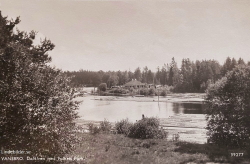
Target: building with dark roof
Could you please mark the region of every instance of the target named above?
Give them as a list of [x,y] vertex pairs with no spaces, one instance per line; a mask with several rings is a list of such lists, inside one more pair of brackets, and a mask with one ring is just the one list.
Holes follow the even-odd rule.
[[144,83],[140,83],[142,82],[135,80],[137,79],[132,79],[131,81],[125,84],[124,83],[124,87],[131,88],[131,87],[136,88],[141,88],[146,86],[146,84]]

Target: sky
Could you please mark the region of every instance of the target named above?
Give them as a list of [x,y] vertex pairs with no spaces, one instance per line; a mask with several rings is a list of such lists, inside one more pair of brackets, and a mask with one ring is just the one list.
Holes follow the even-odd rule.
[[250,0],[193,0],[137,1],[109,1],[105,0],[99,1],[67,0],[0,0],[0,7],[3,16],[7,16],[12,19],[20,15],[21,21],[17,28],[24,31],[29,31],[34,30],[38,32],[37,42],[46,36],[56,45],[55,49],[49,53],[52,58],[51,65],[63,70],[76,71],[81,69],[85,70],[100,71],[98,70],[108,71],[129,70],[133,71],[138,67],[142,68],[146,66],[153,71],[165,64],[170,63],[173,56],[180,66],[182,58],[188,58],[193,61],[214,59],[223,64],[227,57],[242,58],[246,61],[250,61]]

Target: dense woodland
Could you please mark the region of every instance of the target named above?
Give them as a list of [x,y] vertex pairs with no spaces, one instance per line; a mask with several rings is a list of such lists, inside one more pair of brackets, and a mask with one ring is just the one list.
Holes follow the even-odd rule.
[[163,85],[174,86],[173,92],[204,92],[209,84],[214,83],[219,79],[224,76],[229,71],[230,71],[238,65],[250,65],[250,62],[246,63],[242,58],[237,59],[228,57],[225,61],[223,65],[220,65],[218,61],[214,60],[190,61],[190,59],[183,59],[179,69],[174,58],[172,60],[169,64],[165,64],[161,67],[158,67],[155,72],[151,70],[146,66],[142,69],[138,67],[134,72],[130,71],[110,71],[106,72],[102,71],[94,72],[95,71],[82,70],[70,72],[65,73],[69,75],[73,75],[72,84],[77,87],[86,86],[90,86],[97,87],[101,83],[106,83],[108,87],[115,86],[119,86],[124,84],[134,79],[148,84]]

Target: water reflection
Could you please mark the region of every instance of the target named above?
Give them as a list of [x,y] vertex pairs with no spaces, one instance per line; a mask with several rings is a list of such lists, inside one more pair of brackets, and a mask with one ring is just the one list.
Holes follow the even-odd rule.
[[181,113],[186,114],[205,114],[205,105],[204,103],[200,103],[197,102],[193,103],[173,103],[173,111],[177,114]]
[[172,103],[173,111],[175,114],[179,114],[180,112],[180,103]]

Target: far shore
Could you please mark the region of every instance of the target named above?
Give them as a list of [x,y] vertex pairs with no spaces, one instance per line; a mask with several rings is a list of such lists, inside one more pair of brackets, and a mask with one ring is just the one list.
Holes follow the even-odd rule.
[[140,95],[130,96],[97,96],[99,95],[93,96],[93,100],[116,101],[129,101],[148,102],[153,102],[151,101],[158,102],[203,102],[204,100],[205,94],[203,93],[172,93],[165,96],[159,96],[159,99],[158,96],[147,96],[141,97]]

